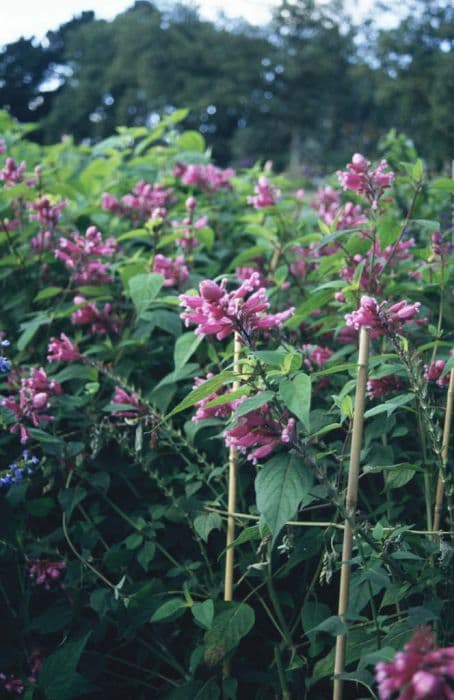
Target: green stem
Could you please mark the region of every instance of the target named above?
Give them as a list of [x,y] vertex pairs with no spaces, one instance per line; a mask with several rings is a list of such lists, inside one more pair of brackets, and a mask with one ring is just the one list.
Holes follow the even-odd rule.
[[286,681],[285,674],[282,662],[281,653],[279,647],[275,644],[274,651],[274,655],[276,666],[278,673],[282,694],[282,700],[291,700],[291,698]]

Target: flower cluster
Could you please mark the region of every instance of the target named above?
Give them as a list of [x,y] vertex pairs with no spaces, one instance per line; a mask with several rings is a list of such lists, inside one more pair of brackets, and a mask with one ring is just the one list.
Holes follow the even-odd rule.
[[194,230],[199,230],[207,226],[208,222],[208,217],[205,215],[195,219],[195,210],[197,206],[197,200],[192,196],[187,199],[185,204],[188,214],[182,221],[174,220],[172,222],[172,226],[180,235],[176,242],[186,253],[190,253],[195,247],[199,245],[199,241],[194,234]]
[[7,675],[3,673],[0,673],[0,680],[1,686],[6,692],[18,695],[23,695],[25,689],[25,685],[23,680],[12,675]]
[[179,256],[175,259],[172,259],[160,254],[157,254],[154,259],[153,268],[152,267],[153,272],[160,274],[164,277],[163,287],[180,287],[189,278],[189,272],[185,262],[184,256]]
[[[112,412],[115,416],[129,418],[134,418],[141,414],[144,414],[147,410],[146,406],[143,405],[135,394],[129,394],[124,390],[117,386],[115,389],[111,404],[116,404],[119,410],[112,408]],[[131,407],[126,410],[125,411],[124,406]]]
[[393,661],[389,663],[381,662],[376,665],[376,678],[379,688],[379,694],[380,700],[420,700],[454,700],[454,647],[436,648],[434,636],[428,626],[416,631],[410,641],[405,645],[404,650],[397,653]]
[[29,214],[30,221],[37,221],[46,227],[54,228],[57,224],[61,215],[61,211],[69,204],[64,200],[56,204],[52,204],[50,200],[47,197],[43,196],[36,202],[31,202],[29,206],[30,210],[35,213]]
[[69,338],[64,333],[60,333],[60,340],[52,337],[48,346],[48,352],[47,359],[49,363],[61,361],[68,362],[72,362],[80,360],[82,356],[78,348],[77,344],[71,342]]
[[29,576],[36,585],[41,586],[46,590],[50,590],[52,584],[60,579],[66,568],[66,562],[62,561],[56,562],[45,559],[36,559],[27,561],[29,573]]
[[361,327],[372,328],[374,337],[379,335],[399,333],[403,324],[413,321],[419,312],[420,307],[420,303],[409,304],[404,300],[386,308],[389,302],[382,302],[380,305],[374,297],[362,295],[359,308],[350,314],[345,315],[346,325],[358,331]]
[[340,183],[344,190],[350,190],[365,195],[373,209],[377,208],[379,199],[383,194],[385,189],[391,186],[394,179],[394,173],[391,171],[387,171],[388,165],[387,160],[382,160],[375,168],[371,169],[371,163],[365,159],[363,155],[357,153],[353,155],[351,163],[347,164],[347,171],[338,171],[337,175]]
[[135,221],[143,222],[151,218],[155,218],[158,213],[160,218],[164,218],[167,214],[167,207],[172,202],[173,196],[173,190],[158,183],[153,185],[142,180],[136,184],[131,193],[125,195],[119,200],[114,195],[107,193],[102,194],[102,208],[116,214],[117,216],[129,218]]
[[63,393],[61,385],[48,377],[44,369],[31,368],[29,376],[21,379],[17,398],[12,396],[2,400],[0,404],[12,412],[15,416],[17,422],[11,427],[11,433],[19,430],[21,443],[26,443],[30,436],[28,428],[22,422],[26,420],[36,427],[54,420],[54,416],[48,414],[52,398]]
[[280,445],[287,445],[294,440],[296,422],[294,418],[276,420],[272,415],[270,404],[265,404],[260,408],[240,417],[236,426],[224,432],[226,446],[235,448],[241,452],[247,454],[247,459],[255,464],[275,450]]
[[367,220],[360,205],[350,202],[346,202],[342,207],[341,197],[341,193],[329,186],[323,188],[319,188],[313,200],[311,205],[317,212],[320,219],[329,226],[335,225],[336,230],[342,230],[356,228]]
[[208,335],[215,335],[218,340],[222,340],[237,330],[244,342],[251,343],[257,332],[282,327],[283,323],[294,314],[294,308],[275,314],[269,314],[263,313],[270,307],[264,288],[260,287],[260,274],[255,272],[236,290],[231,292],[226,291],[227,280],[223,280],[221,286],[210,280],[202,281],[199,286],[200,296],[180,295],[181,304],[188,310],[180,314],[187,327],[191,322],[197,325],[196,334],[201,336]]
[[206,192],[216,192],[224,188],[231,188],[230,179],[235,175],[235,171],[231,167],[223,170],[211,164],[186,164],[178,163],[175,167],[173,173],[176,178],[180,179],[183,184],[189,186],[193,185]]
[[73,302],[80,307],[71,315],[71,321],[73,325],[90,325],[90,329],[92,333],[97,333],[101,335],[105,335],[111,332],[115,333],[119,333],[120,329],[120,324],[118,318],[112,314],[112,304],[108,303],[104,304],[103,310],[99,310],[95,302],[88,302],[86,298],[82,295],[75,295]]
[[450,377],[450,373],[448,372],[442,376],[445,368],[446,364],[445,360],[439,359],[441,360],[436,360],[429,365],[427,364],[424,365],[424,377],[427,381],[431,381],[436,382],[439,387],[443,388],[449,385]]
[[90,226],[83,237],[75,232],[70,235],[72,240],[63,237],[59,239],[58,248],[55,252],[55,257],[63,262],[68,270],[72,272],[72,281],[77,284],[92,285],[101,285],[112,281],[108,263],[102,263],[99,256],[110,257],[118,250],[118,245],[115,239],[111,237],[104,241],[101,234],[95,226]]
[[[8,693],[19,695],[23,695],[26,686],[24,680],[11,674],[7,675],[4,673],[0,673],[0,685]],[[31,675],[28,676],[28,682],[33,684],[37,682],[37,675],[43,663],[42,653],[39,649],[35,649],[30,655],[27,660],[30,670]]]
[[290,263],[289,268],[290,271],[295,278],[304,280],[309,272],[317,268],[318,264],[318,259],[320,256],[320,252],[318,248],[315,244],[311,244],[305,247],[299,246],[292,246],[291,251],[295,259]]
[[302,345],[302,349],[305,354],[304,364],[309,368],[312,369],[321,367],[328,362],[328,361],[333,354],[333,351],[326,347],[321,346],[317,345],[307,344]]
[[257,209],[270,207],[276,205],[281,198],[281,191],[277,188],[271,185],[267,177],[261,176],[258,180],[257,184],[254,189],[256,195],[250,196],[247,199],[248,203],[253,205]]
[[35,456],[31,454],[28,450],[24,450],[21,457],[17,462],[10,464],[0,477],[0,488],[7,488],[22,481],[25,476],[30,476],[33,472],[33,467],[39,463],[39,459]]
[[25,160],[18,165],[12,157],[7,157],[4,166],[0,171],[0,180],[5,182],[7,187],[11,187],[23,181],[23,174],[25,170],[26,166]]
[[256,260],[257,267],[247,266],[243,266],[236,268],[235,273],[236,277],[240,283],[249,279],[253,273],[257,273],[259,276],[259,283],[260,287],[265,287],[270,286],[270,281],[266,279],[265,273],[262,268],[263,260],[259,259],[261,260]]
[[430,258],[429,257],[429,262],[439,261],[443,261],[453,252],[454,248],[453,244],[444,241],[442,233],[439,231],[434,231],[431,237],[431,244],[432,254]]
[[400,378],[393,375],[387,375],[380,378],[370,378],[367,382],[367,393],[369,398],[373,399],[395,391],[399,391],[404,388],[404,383]]

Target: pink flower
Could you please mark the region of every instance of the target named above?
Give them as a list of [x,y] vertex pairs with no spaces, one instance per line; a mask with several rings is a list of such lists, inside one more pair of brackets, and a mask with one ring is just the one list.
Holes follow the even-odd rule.
[[249,266],[241,267],[236,268],[235,273],[237,279],[241,282],[250,278],[253,273],[257,273],[259,276],[259,283],[260,287],[265,287],[270,286],[270,282],[266,278],[264,272],[260,267],[262,261],[258,261],[259,268]]
[[394,391],[399,391],[404,387],[404,383],[400,378],[393,375],[389,375],[376,379],[372,378],[367,381],[367,393],[370,399],[379,397]]
[[[23,423],[24,419],[36,427],[54,420],[54,416],[47,413],[50,408],[52,398],[63,393],[61,385],[48,377],[44,369],[31,368],[28,378],[20,378],[17,397],[11,396],[2,400],[1,404],[15,415],[17,421],[11,428],[11,433],[19,430],[22,444],[28,441],[30,435],[27,426]],[[14,378],[10,383],[14,389]]]
[[345,319],[348,326],[358,330],[362,327],[372,328],[374,337],[379,335],[399,333],[403,324],[415,320],[415,316],[419,313],[420,303],[409,304],[404,300],[393,305],[388,308],[385,308],[389,302],[382,302],[380,305],[373,296],[362,295],[359,309],[349,314],[345,314]]
[[140,401],[136,394],[129,394],[124,390],[117,386],[115,389],[114,395],[111,402],[113,404],[117,404],[121,406],[127,405],[131,408],[127,410],[122,409],[118,410],[112,409],[113,414],[118,417],[137,417],[138,415],[146,413],[147,409]]
[[180,303],[188,309],[180,315],[187,327],[190,323],[197,324],[196,335],[216,335],[218,340],[222,340],[235,331],[239,332],[244,341],[250,344],[259,331],[282,327],[283,323],[294,314],[294,307],[286,311],[274,314],[265,313],[269,306],[264,287],[254,291],[260,284],[260,273],[254,272],[237,290],[230,292],[226,291],[227,280],[223,280],[221,286],[210,280],[202,281],[199,286],[200,296],[180,295]]
[[67,206],[67,201],[64,200],[54,205],[51,204],[50,200],[46,197],[42,197],[36,202],[31,202],[28,208],[37,213],[29,215],[30,221],[36,220],[43,224],[46,227],[54,228],[60,219],[61,211]]
[[13,693],[17,695],[23,695],[25,688],[24,681],[12,675],[7,676],[0,672],[0,683],[2,683],[4,689],[8,692]]
[[318,258],[321,256],[319,251],[312,243],[308,247],[294,246],[291,249],[292,254],[295,256],[295,260],[289,264],[289,269],[293,276],[298,279],[304,279],[308,273],[318,267]]
[[269,404],[266,404],[257,410],[248,413],[238,419],[238,424],[233,428],[226,430],[224,434],[226,445],[234,447],[243,453],[247,454],[247,459],[256,464],[259,459],[263,459],[276,449],[279,445],[291,443],[294,439],[296,422],[294,418],[278,421],[273,418]]
[[0,170],[0,180],[5,182],[7,187],[11,187],[23,181],[23,174],[27,165],[23,160],[18,166],[12,157],[7,157],[3,169]]
[[120,202],[114,195],[107,193],[102,194],[102,208],[111,211],[121,217],[127,217],[138,222],[143,222],[151,218],[156,218],[158,210],[162,219],[167,213],[167,205],[172,201],[173,191],[157,183],[153,185],[142,180],[136,184],[131,193],[124,195]]
[[70,234],[71,239],[60,237],[57,250],[55,252],[55,257],[63,262],[71,274],[71,278],[75,283],[89,285],[99,285],[108,283],[112,281],[112,277],[109,272],[109,264],[101,261],[99,257],[94,256],[112,257],[118,251],[118,245],[115,239],[111,237],[104,241],[101,234],[95,226],[90,226],[83,237],[75,232]]
[[347,164],[347,171],[338,171],[337,175],[344,190],[348,189],[365,195],[374,210],[378,205],[378,201],[386,188],[390,187],[394,179],[394,173],[390,171],[385,171],[388,167],[387,161],[383,160],[373,169],[371,169],[371,163],[364,158],[365,157],[357,153],[353,155],[351,163]]
[[160,274],[164,277],[163,287],[170,287],[174,286],[181,287],[182,283],[187,280],[189,276],[189,272],[185,262],[184,256],[179,256],[175,259],[168,258],[158,253],[155,257],[153,267],[153,272]]
[[256,194],[247,198],[248,203],[251,204],[258,209],[276,205],[281,198],[281,193],[279,189],[271,185],[265,176],[260,176],[254,190]]
[[454,647],[440,648],[434,648],[434,635],[427,626],[415,631],[411,640],[405,645],[404,650],[397,653],[393,661],[388,663],[381,662],[376,665],[376,678],[379,688],[379,694],[380,700],[438,700],[454,700],[454,690],[452,684],[454,680]]
[[449,385],[450,378],[450,374],[448,371],[442,378],[442,374],[445,368],[446,364],[445,360],[440,359],[435,361],[429,365],[425,364],[424,367],[424,378],[428,381],[432,381],[436,382],[439,387],[443,388]]
[[72,343],[64,333],[61,333],[60,340],[52,337],[48,346],[48,353],[47,358],[48,362],[56,362],[58,361],[71,362],[80,360],[82,356],[76,344]]
[[351,202],[346,202],[342,207],[341,197],[341,193],[329,186],[323,188],[319,188],[316,195],[313,200],[311,205],[317,212],[320,219],[330,227],[336,221],[336,230],[342,230],[354,228],[367,221],[360,205],[355,204]]
[[71,316],[71,322],[75,325],[91,325],[91,332],[105,335],[110,332],[118,333],[120,329],[119,321],[116,317],[111,315],[112,307],[111,303],[106,303],[101,311],[98,309],[95,302],[88,302],[86,298],[80,294],[73,298],[74,304],[81,305]]
[[333,355],[333,351],[328,348],[322,346],[309,344],[302,345],[302,350],[306,353],[306,357],[304,363],[308,368],[312,369],[317,367],[321,367],[328,362],[329,358]]
[[235,171],[230,168],[223,170],[211,164],[184,164],[178,163],[175,167],[173,173],[175,177],[180,178],[182,183],[186,185],[193,185],[206,192],[215,192],[225,188],[231,188],[230,179],[235,175]]
[[50,590],[51,584],[61,578],[63,573],[66,568],[66,562],[62,561],[58,562],[53,562],[46,559],[36,559],[27,561],[29,571],[29,575],[36,585],[43,586],[43,589]]
[[31,240],[31,245],[34,251],[38,253],[42,251],[51,249],[52,245],[52,233],[49,231],[39,231]]

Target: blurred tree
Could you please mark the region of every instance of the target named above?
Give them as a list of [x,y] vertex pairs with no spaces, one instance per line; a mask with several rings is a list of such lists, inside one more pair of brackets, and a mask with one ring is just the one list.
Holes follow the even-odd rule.
[[303,152],[305,157],[316,158],[322,162],[325,154],[336,148],[341,125],[348,116],[352,101],[352,84],[349,78],[350,63],[355,55],[354,30],[343,9],[342,0],[331,0],[323,4],[312,0],[283,0],[275,14],[273,26],[274,32],[273,38],[277,48],[280,70],[274,82],[272,113],[285,128],[291,169],[299,171]]
[[403,129],[413,138],[420,152],[440,164],[454,157],[454,6],[445,0],[412,0],[408,5],[409,12],[396,29],[379,32],[376,54],[380,67],[379,98],[388,111],[388,125]]
[[[449,0],[401,0],[402,18],[397,29],[378,30],[372,19],[355,26],[344,11],[343,0],[282,0],[270,26],[259,30],[243,22],[212,23],[201,19],[196,9],[178,3],[165,10],[160,1],[139,0],[111,22],[96,19],[93,12],[86,12],[48,33],[42,45],[28,38],[7,45],[0,53],[0,108],[5,106],[21,121],[40,121],[41,128],[32,136],[50,143],[68,131],[77,139],[97,140],[112,134],[117,124],[130,126],[155,123],[160,115],[185,106],[191,111],[184,126],[201,130],[219,162],[272,158],[278,166],[300,172],[303,161],[329,168],[343,164],[353,151],[364,150],[374,157],[378,139],[394,125],[415,140],[421,153],[439,165],[454,154],[454,61],[453,57],[454,9]],[[376,5],[383,9],[396,5],[383,0]]]

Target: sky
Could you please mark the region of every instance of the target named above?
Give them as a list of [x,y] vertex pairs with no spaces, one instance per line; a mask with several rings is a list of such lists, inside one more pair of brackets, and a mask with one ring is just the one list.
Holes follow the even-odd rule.
[[[85,10],[93,10],[98,17],[110,19],[133,4],[133,0],[38,0],[0,0],[0,45],[12,42],[23,36],[27,38],[34,36],[40,39],[44,37],[47,31],[51,29],[56,29],[59,25]],[[202,15],[208,19],[215,19],[219,11],[223,10],[228,17],[242,17],[254,24],[261,24],[267,22],[271,16],[272,9],[279,4],[279,0],[198,0],[192,3],[198,6]],[[374,0],[350,0],[347,4],[359,17],[364,17],[374,4]],[[388,24],[391,18],[385,19],[383,23]]]

